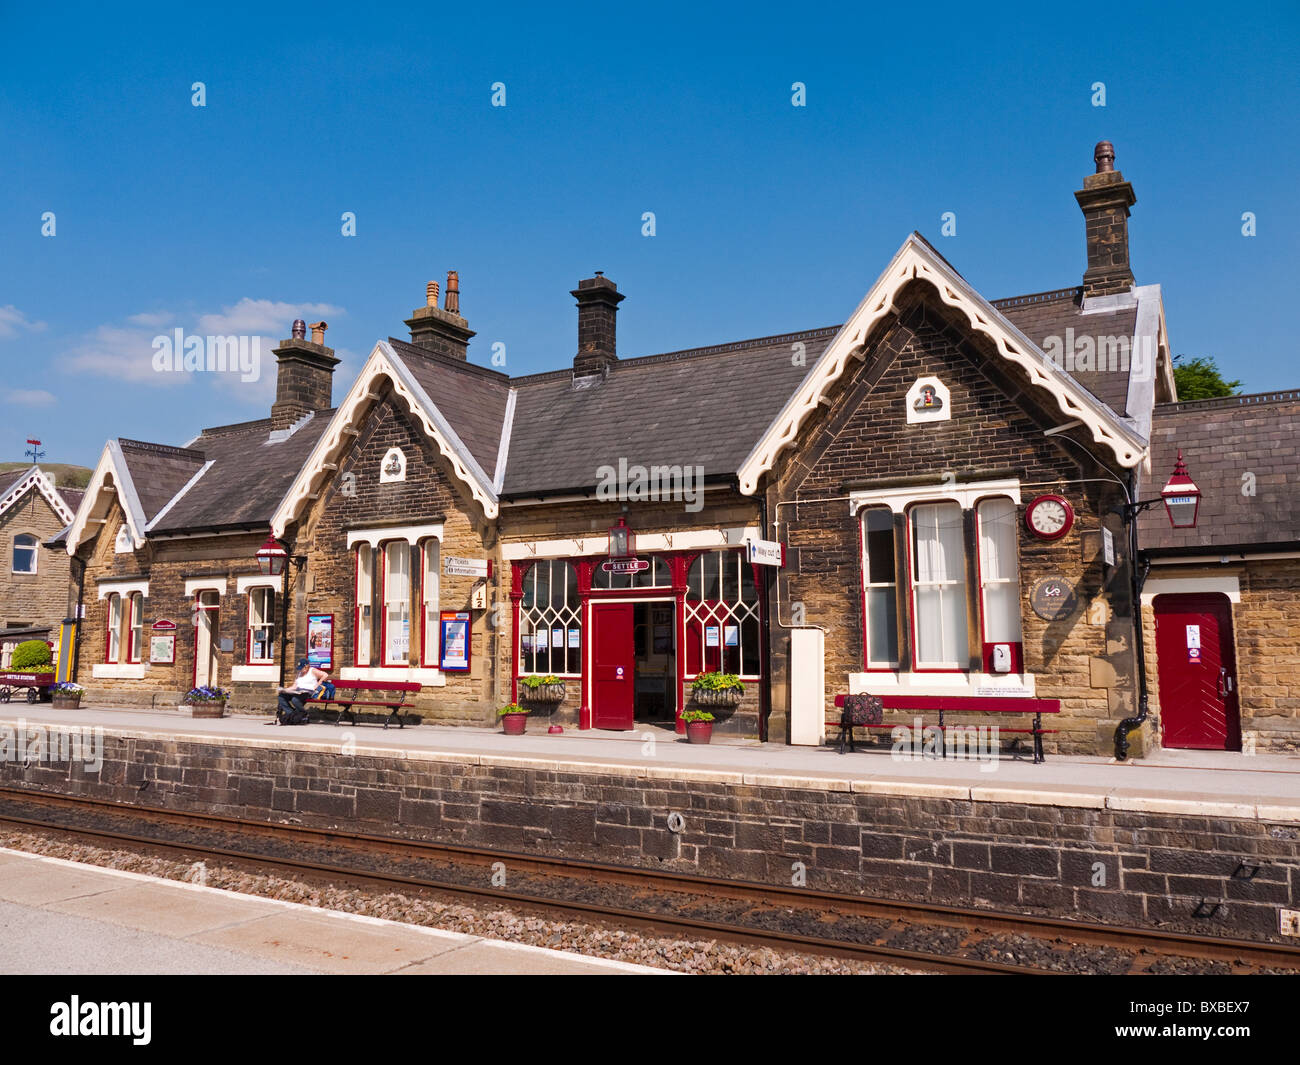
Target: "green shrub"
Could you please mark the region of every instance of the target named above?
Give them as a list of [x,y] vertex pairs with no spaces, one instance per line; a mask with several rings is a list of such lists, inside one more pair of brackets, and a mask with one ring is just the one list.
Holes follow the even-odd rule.
[[10,668],[16,671],[35,671],[34,667],[51,665],[52,655],[49,645],[45,642],[40,640],[30,640],[19,643],[12,656]]
[[688,723],[697,722],[711,722],[715,720],[714,715],[708,711],[698,710],[689,710],[682,713],[681,717],[683,721]]
[[497,710],[497,716],[503,716],[509,714],[527,714],[532,713],[530,709],[513,703],[503,706]]
[[540,676],[542,675],[530,675],[520,678],[520,684],[530,689],[535,689],[544,685],[548,686],[563,683],[560,679],[552,675]]

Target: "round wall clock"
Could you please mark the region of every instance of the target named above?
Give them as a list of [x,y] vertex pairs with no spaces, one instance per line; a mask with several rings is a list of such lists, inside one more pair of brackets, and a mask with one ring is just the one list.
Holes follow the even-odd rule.
[[1041,539],[1050,541],[1062,538],[1071,530],[1074,520],[1074,512],[1068,501],[1057,495],[1042,495],[1031,501],[1026,510],[1025,518],[1026,524],[1031,533]]

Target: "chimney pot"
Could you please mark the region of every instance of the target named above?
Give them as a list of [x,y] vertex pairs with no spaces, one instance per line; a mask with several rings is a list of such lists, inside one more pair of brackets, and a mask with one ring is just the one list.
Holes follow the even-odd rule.
[[1096,146],[1094,152],[1094,161],[1096,165],[1096,173],[1108,173],[1114,170],[1115,151],[1110,141],[1102,140]]
[[306,322],[302,319],[297,319],[293,321],[291,335],[293,339],[305,339],[306,333]]
[[437,307],[438,303],[439,289],[439,283],[435,281],[429,281],[426,287],[426,306],[433,307]]
[[284,341],[274,351],[277,364],[276,399],[271,408],[271,428],[276,431],[288,429],[308,413],[332,408],[332,373],[339,361],[323,342],[326,323],[319,322],[312,325],[313,335],[310,342],[305,339],[306,324],[301,318],[293,323],[292,338]]
[[328,328],[327,322],[321,321],[310,325],[312,332],[312,343],[318,344],[323,346],[325,342],[325,332]]
[[459,284],[457,271],[448,271],[447,280],[447,288],[445,300],[445,310],[451,313],[459,315]]

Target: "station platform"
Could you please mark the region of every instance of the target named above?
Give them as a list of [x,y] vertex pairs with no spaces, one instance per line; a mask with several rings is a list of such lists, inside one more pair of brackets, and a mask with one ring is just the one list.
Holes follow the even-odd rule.
[[649,780],[681,780],[714,783],[1188,815],[1300,824],[1300,755],[1166,751],[1122,763],[1099,757],[1050,755],[1042,764],[1004,754],[994,760],[893,757],[888,742],[841,755],[834,748],[795,747],[746,741],[691,745],[669,729],[646,726],[632,732],[569,731],[554,735],[541,732],[510,738],[495,730],[421,725],[403,729],[325,724],[285,727],[249,714],[198,720],[176,711],[83,707],[77,710],[55,710],[46,703],[0,706],[0,725],[100,727],[114,736],[232,743],[243,746],[382,757],[554,771],[595,772]]
[[342,974],[518,974],[563,975],[668,974],[664,970],[318,908],[0,848],[0,972],[25,975]]

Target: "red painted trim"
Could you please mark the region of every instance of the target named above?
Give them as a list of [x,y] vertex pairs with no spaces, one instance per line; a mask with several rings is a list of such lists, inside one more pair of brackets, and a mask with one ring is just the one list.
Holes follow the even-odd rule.
[[409,626],[408,628],[408,648],[406,660],[399,663],[388,663],[387,631],[388,596],[387,581],[387,550],[390,545],[400,543],[408,549],[408,584],[407,595],[408,613],[411,607],[409,561],[409,543],[404,540],[392,540],[381,543],[383,577],[381,585],[381,600],[383,605],[381,620],[381,647],[379,668],[394,669],[410,669]]
[[[1021,612],[1022,639],[1018,641],[990,641],[987,629],[984,576],[982,566],[982,553],[980,547],[982,518],[979,510],[983,504],[995,500],[1004,500],[1010,504],[1014,514],[1015,503],[1009,496],[994,494],[977,498],[974,502],[975,532],[975,567],[977,583],[977,608],[979,612],[979,631],[981,638],[981,669],[986,674],[999,676],[1023,673],[1023,609],[1021,603],[1019,576],[1019,540],[1017,535],[1015,539],[1016,561],[1016,603]],[[991,668],[992,656],[992,647],[995,642],[1006,642],[1012,647],[1012,669],[1006,674],[994,674]],[[1018,523],[1013,520],[1012,529],[1018,528]]]
[[[420,544],[421,578],[421,605],[420,638],[421,645],[420,658],[421,666],[425,668],[439,668],[441,644],[441,624],[437,626],[437,642],[431,662],[427,653],[429,646],[427,622],[430,604],[428,600],[428,550],[430,544],[439,543],[439,562],[441,562],[440,542],[435,538],[428,538]],[[435,602],[431,605],[437,612],[439,603]]]
[[[1031,534],[1040,539],[1049,542],[1058,540],[1064,537],[1072,530],[1075,519],[1074,507],[1064,497],[1054,494],[1045,494],[1036,497],[1026,506],[1024,520],[1027,528]],[[1066,513],[1066,520],[1061,530],[1053,534],[1044,534],[1035,529],[1030,522],[1030,516],[1035,506],[1043,501],[1056,501],[1063,505]]]
[[275,587],[268,585],[257,585],[247,589],[246,657],[245,662],[249,665],[261,665],[274,664],[274,629],[271,642],[272,652],[272,657],[264,659],[257,659],[253,657],[253,628],[251,608],[255,593],[262,591],[271,591],[270,617],[275,618]]
[[219,621],[220,603],[211,607],[204,607],[201,603],[201,597],[204,591],[210,591],[214,589],[196,589],[194,596],[194,607],[192,612],[194,635],[192,662],[192,688],[197,687],[197,667],[199,634],[198,611],[217,613],[218,617],[212,624],[211,640],[219,640]]
[[[106,598],[105,643],[105,651],[104,664],[118,664],[118,660],[109,656],[112,645],[111,641],[112,627],[112,601],[115,597],[120,599],[120,593],[110,593]],[[119,645],[118,652],[119,659],[121,649]]]
[[[142,664],[140,641],[136,641],[136,598],[139,597],[141,602],[141,614],[142,610],[143,595],[139,592],[133,592],[128,595],[128,602],[129,612],[127,616],[127,664]],[[143,639],[143,631],[140,635]]]

